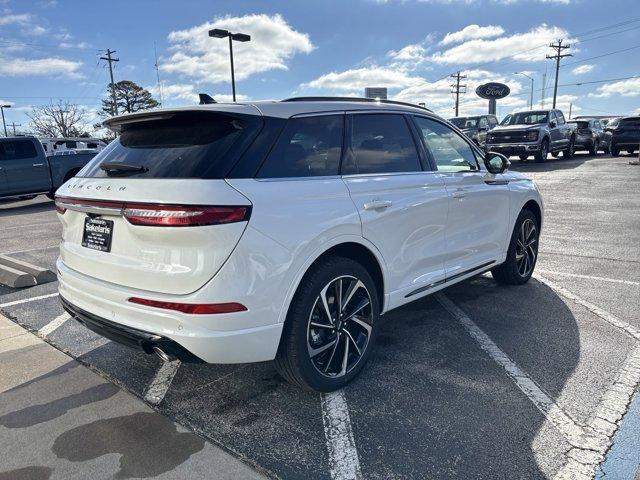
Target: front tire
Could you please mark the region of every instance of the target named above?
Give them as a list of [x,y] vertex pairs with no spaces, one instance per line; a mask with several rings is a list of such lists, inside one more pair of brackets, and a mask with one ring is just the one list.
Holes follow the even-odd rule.
[[593,145],[589,151],[590,155],[596,156],[598,154],[599,146],[599,141],[595,139]]
[[616,157],[618,157],[620,154],[620,149],[616,146],[611,144],[610,149],[611,156]]
[[380,310],[380,305],[375,284],[367,270],[360,264],[348,258],[340,257],[330,257],[315,266],[305,275],[290,305],[275,362],[276,370],[289,382],[307,390],[330,392],[343,387],[357,375],[367,362],[375,341]]
[[534,157],[536,163],[542,163],[546,161],[548,153],[549,145],[549,141],[545,138],[542,142],[540,148],[540,150],[536,153]]
[[519,155],[519,159],[522,161],[526,161],[528,157],[527,155]]
[[505,262],[492,270],[491,271],[493,277],[498,283],[512,285],[520,285],[526,283],[532,275],[537,261],[539,237],[539,227],[536,216],[529,209],[523,209],[516,222],[511,238]]

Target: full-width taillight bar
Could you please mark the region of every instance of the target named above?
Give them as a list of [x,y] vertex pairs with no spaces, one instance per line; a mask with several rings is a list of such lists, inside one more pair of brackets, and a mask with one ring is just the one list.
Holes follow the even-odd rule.
[[237,302],[209,304],[191,304],[160,301],[147,299],[136,297],[132,297],[128,299],[129,302],[161,309],[173,310],[189,314],[214,314],[231,313],[245,311],[248,309],[243,305]]
[[132,225],[151,226],[169,226],[173,227],[214,225],[248,221],[251,213],[251,206],[213,206],[152,204],[94,200],[63,197],[56,197],[56,210],[62,215],[68,209],[101,215],[117,215],[124,216]]

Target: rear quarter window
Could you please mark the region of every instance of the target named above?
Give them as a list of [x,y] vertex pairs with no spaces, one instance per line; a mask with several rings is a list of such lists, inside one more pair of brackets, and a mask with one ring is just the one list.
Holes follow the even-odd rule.
[[118,175],[104,170],[100,166],[112,163],[122,163],[127,165],[144,167],[143,171],[127,172],[127,177],[140,178],[191,178],[206,179],[223,178],[258,132],[262,124],[261,118],[257,116],[207,112],[186,112],[177,114],[169,118],[136,122],[125,126],[117,139],[112,142],[93,159],[77,176],[88,178],[108,177]]

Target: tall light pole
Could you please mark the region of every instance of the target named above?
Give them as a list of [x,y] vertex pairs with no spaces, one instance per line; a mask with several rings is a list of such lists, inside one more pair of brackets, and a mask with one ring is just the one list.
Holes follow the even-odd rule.
[[227,30],[219,29],[213,29],[208,31],[209,37],[220,38],[224,38],[228,36],[229,42],[231,73],[232,92],[233,98],[233,102],[236,102],[235,77],[234,74],[233,47],[232,41],[247,42],[251,40],[250,35],[239,33],[233,33]]
[[4,128],[4,133],[5,137],[8,137],[6,125],[5,121],[4,110],[6,108],[11,108],[11,105],[7,105],[0,105],[0,111],[2,115],[3,126]]
[[533,108],[533,101],[534,83],[534,79],[530,76],[525,73],[521,72],[514,72],[514,74],[519,74],[524,76],[530,79],[531,83],[530,100],[530,110],[534,109]]

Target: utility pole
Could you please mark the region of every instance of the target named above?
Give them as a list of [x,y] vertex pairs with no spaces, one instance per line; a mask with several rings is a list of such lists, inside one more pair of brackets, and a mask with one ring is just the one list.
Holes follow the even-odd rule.
[[572,103],[570,103],[569,107],[569,111],[568,118],[571,119],[572,109]]
[[106,52],[106,57],[100,57],[100,59],[108,62],[109,66],[111,85],[111,91],[112,95],[113,107],[112,114],[118,115],[118,111],[113,73],[112,62],[117,62],[120,60],[117,58],[113,58],[112,55],[117,52],[107,49]]
[[562,54],[563,50],[570,48],[570,45],[562,45],[563,39],[559,39],[557,44],[550,44],[549,46],[557,51],[555,55],[547,55],[546,58],[556,60],[556,64],[555,79],[554,87],[553,104],[552,108],[556,109],[556,104],[558,81],[560,62],[561,58],[572,56],[572,54]]
[[155,66],[157,78],[158,92],[160,99],[160,105],[162,108],[163,102],[163,95],[162,86],[159,74],[158,59],[155,40],[154,42],[154,48],[155,62],[154,66]]
[[13,135],[16,136],[16,127],[23,126],[20,124],[15,124],[15,122],[13,122],[9,125],[12,127],[13,131]]
[[459,113],[459,97],[462,92],[463,95],[467,91],[462,89],[466,89],[466,85],[461,85],[460,82],[461,79],[466,79],[466,76],[461,75],[460,71],[456,72],[458,73],[449,76],[456,79],[456,83],[451,85],[454,89],[451,93],[455,93],[455,116],[458,117]]
[[544,109],[545,105],[545,98],[546,78],[546,70],[543,74],[542,79],[541,99],[541,109]]

